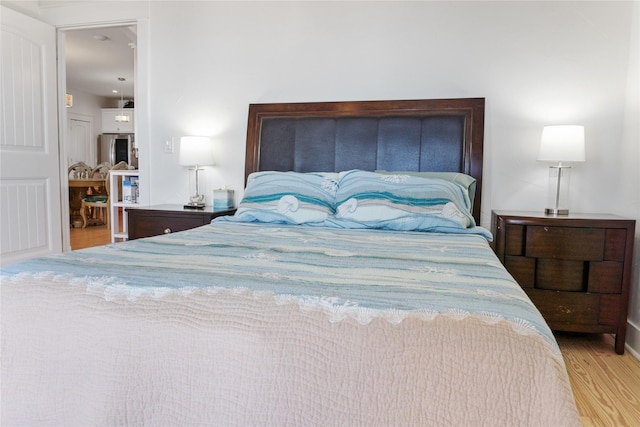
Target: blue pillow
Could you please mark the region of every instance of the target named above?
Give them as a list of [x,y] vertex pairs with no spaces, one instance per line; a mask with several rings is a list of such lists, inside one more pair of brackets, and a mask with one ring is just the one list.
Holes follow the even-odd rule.
[[470,211],[470,199],[466,188],[456,183],[441,179],[427,178],[405,174],[385,174],[356,170],[340,173],[338,189],[336,196],[336,219],[351,221],[370,228],[416,231],[437,231],[457,229],[465,229],[476,226]]
[[470,200],[470,212],[472,213],[474,204],[477,181],[474,177],[460,172],[418,172],[414,171],[400,172],[396,172],[380,170],[376,170],[375,172],[383,174],[419,176],[417,177],[445,179],[444,180],[453,182],[462,186],[466,189]]
[[269,222],[293,224],[301,224],[322,222],[334,214],[335,198],[338,177],[338,173],[308,173],[267,171],[252,173],[249,177],[243,198],[239,205],[234,218],[239,221],[250,222]]

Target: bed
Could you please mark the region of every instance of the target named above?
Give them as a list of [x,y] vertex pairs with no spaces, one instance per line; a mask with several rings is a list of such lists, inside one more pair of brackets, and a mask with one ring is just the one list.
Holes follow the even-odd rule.
[[484,98],[465,99],[274,104],[251,104],[247,128],[246,189],[236,214],[188,231],[82,250],[5,266],[1,274],[2,368],[1,425],[167,425],[478,426],[576,426],[580,424],[562,356],[552,334],[537,310],[490,250],[488,231],[478,225],[481,201]]

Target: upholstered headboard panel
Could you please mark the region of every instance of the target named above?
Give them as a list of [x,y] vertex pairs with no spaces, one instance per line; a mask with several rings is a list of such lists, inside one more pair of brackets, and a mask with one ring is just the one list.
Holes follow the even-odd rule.
[[340,171],[352,169],[402,171],[439,171],[462,172],[475,177],[477,181],[476,200],[474,207],[474,216],[479,223],[482,179],[482,150],[484,127],[484,98],[471,99],[305,103],[271,104],[252,104],[249,108],[246,161],[246,177],[254,171],[269,170],[306,172],[317,171]]

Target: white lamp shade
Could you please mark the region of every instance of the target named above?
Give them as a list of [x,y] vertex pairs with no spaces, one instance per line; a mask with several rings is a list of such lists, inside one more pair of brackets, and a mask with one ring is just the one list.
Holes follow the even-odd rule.
[[585,150],[584,127],[576,125],[557,125],[555,126],[545,126],[543,129],[538,158],[541,161],[564,162],[580,162],[585,161]]
[[215,164],[213,153],[213,146],[210,139],[211,138],[199,136],[185,136],[180,138],[179,164],[185,166],[203,166]]

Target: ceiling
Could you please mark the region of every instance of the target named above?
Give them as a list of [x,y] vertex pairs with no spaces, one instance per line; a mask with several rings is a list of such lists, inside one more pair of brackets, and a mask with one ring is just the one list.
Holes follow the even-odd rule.
[[[136,41],[136,26],[129,26],[120,26],[70,30],[65,31],[65,53],[67,88],[67,92],[73,93],[73,89],[108,98],[120,98],[122,88],[124,99],[134,99],[134,61]],[[126,80],[122,85],[118,78],[123,76]],[[118,93],[112,93],[115,89]]]

